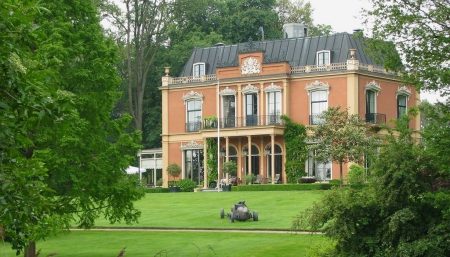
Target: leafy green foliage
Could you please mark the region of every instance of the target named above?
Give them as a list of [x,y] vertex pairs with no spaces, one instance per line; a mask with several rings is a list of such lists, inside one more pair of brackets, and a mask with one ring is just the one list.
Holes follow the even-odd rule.
[[21,251],[28,245],[47,236],[53,232],[69,226],[69,221],[76,219],[81,227],[91,227],[96,218],[102,215],[112,222],[123,220],[130,222],[136,221],[140,212],[134,208],[132,201],[140,198],[144,193],[134,180],[126,176],[124,170],[134,158],[140,138],[139,134],[126,131],[130,122],[129,116],[123,116],[116,119],[111,119],[111,111],[120,93],[118,89],[119,77],[114,65],[117,61],[117,51],[113,42],[103,36],[95,6],[92,2],[28,1],[18,1],[5,0],[0,3],[0,26],[6,31],[0,39],[0,79],[3,83],[0,92],[0,163],[0,221],[14,249]]
[[236,162],[232,161],[228,161],[223,164],[223,171],[224,173],[228,173],[232,176],[236,176],[237,174],[237,166]]
[[349,169],[348,178],[348,183],[352,186],[361,186],[365,181],[365,171],[363,167],[357,164],[352,164]]
[[298,179],[305,174],[305,170],[304,164],[307,158],[308,154],[306,143],[307,136],[306,135],[306,129],[303,125],[293,122],[290,118],[286,116],[282,116],[284,123],[285,127],[284,134],[284,138],[286,149],[286,175],[288,183],[297,183]]
[[327,190],[331,188],[331,184],[281,184],[277,185],[269,184],[253,184],[251,185],[241,185],[235,186],[233,187],[233,191],[296,191],[317,190]]
[[372,10],[367,12],[368,17],[373,25],[373,37],[382,40],[388,39],[393,41],[400,51],[402,57],[405,61],[406,71],[404,78],[406,83],[413,84],[423,89],[437,90],[441,89],[443,95],[449,95],[450,71],[448,64],[450,57],[449,31],[450,29],[448,21],[450,9],[448,1],[438,0],[425,0],[421,1],[407,0],[393,0],[389,1],[377,0],[372,0]]
[[177,186],[180,187],[181,191],[184,192],[193,192],[195,187],[196,187],[196,183],[193,181],[189,179],[182,179],[177,182]]
[[323,122],[312,128],[313,134],[310,140],[316,144],[309,145],[310,150],[314,151],[318,160],[323,161],[331,160],[340,163],[340,180],[343,181],[342,164],[352,161],[353,162],[361,163],[364,155],[371,152],[374,146],[374,142],[371,136],[369,136],[368,130],[363,121],[361,121],[358,115],[349,115],[347,110],[342,110],[338,107],[336,108],[330,108],[321,115]]
[[[399,121],[398,128],[400,134],[396,137],[392,132],[388,137],[388,142],[382,149],[373,167],[373,176],[369,181],[368,186],[360,189],[350,188],[332,190],[320,203],[315,204],[313,208],[300,214],[294,221],[293,225],[295,229],[321,229],[329,237],[336,241],[336,247],[327,254],[335,256],[449,256],[450,248],[448,244],[450,228],[450,218],[449,214],[450,206],[449,161],[443,166],[438,165],[442,156],[436,155],[435,148],[437,141],[429,140],[431,135],[443,135],[442,130],[448,129],[448,119],[444,120],[444,112],[434,117],[430,116],[432,126],[425,126],[423,145],[415,142],[407,125],[409,120],[405,117]],[[450,145],[445,145],[446,150]]]
[[214,138],[207,138],[206,140],[207,148],[207,152],[206,156],[207,160],[208,182],[208,184],[213,181],[217,181],[217,175],[218,177],[217,170],[217,150],[218,152],[217,140]]
[[166,169],[167,169],[168,174],[172,176],[172,177],[176,177],[180,175],[181,171],[181,167],[177,164],[175,163],[171,163],[173,164],[169,164]]

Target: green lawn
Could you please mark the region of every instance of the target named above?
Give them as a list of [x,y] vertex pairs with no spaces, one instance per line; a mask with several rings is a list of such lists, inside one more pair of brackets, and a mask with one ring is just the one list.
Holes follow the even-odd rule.
[[[273,234],[217,233],[183,232],[119,232],[77,231],[61,235],[50,239],[44,242],[38,242],[37,248],[42,250],[40,256],[46,256],[51,253],[57,253],[56,257],[115,257],[123,247],[126,247],[126,256],[133,257],[151,257],[155,256],[174,257],[180,256],[187,257],[225,256],[267,257],[271,256],[296,257],[309,256],[310,252],[330,242],[322,236],[315,235]],[[0,257],[12,257],[16,255],[8,245],[0,244]],[[162,255],[157,255],[160,251]]]
[[[136,207],[143,212],[137,224],[133,224],[134,227],[177,227],[200,228],[272,228],[289,229],[293,218],[302,210],[311,206],[314,201],[319,201],[325,191],[269,191],[265,192],[224,192],[220,193],[214,192],[190,193],[160,193],[148,194],[142,199],[136,203]],[[230,223],[227,219],[221,220],[219,217],[220,208],[224,208],[226,212],[230,211],[231,206],[240,200],[245,200],[250,210],[254,210],[258,212],[260,220],[257,222],[243,222]],[[106,220],[98,220],[95,225],[102,226],[111,226]],[[112,226],[123,226],[126,224],[116,224]]]

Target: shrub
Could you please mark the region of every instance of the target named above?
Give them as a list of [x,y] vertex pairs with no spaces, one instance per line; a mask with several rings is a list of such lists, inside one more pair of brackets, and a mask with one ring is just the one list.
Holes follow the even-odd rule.
[[240,185],[233,187],[233,191],[286,191],[319,190],[327,190],[331,188],[331,184],[322,184],[316,183],[318,184],[264,184],[244,185]]
[[183,179],[179,181],[178,181],[177,185],[179,186],[182,192],[193,192],[195,187],[196,187],[196,183],[193,181],[189,179]]
[[301,177],[299,180],[300,183],[315,183],[317,181],[316,178],[312,177]]
[[333,187],[337,187],[341,185],[341,183],[339,179],[333,179],[329,181],[329,184]]
[[169,188],[156,187],[154,188],[146,188],[145,191],[147,193],[165,193],[169,192]]
[[246,184],[250,184],[254,182],[256,177],[256,176],[252,174],[248,174],[250,175],[245,175],[245,182]]
[[348,175],[348,183],[352,186],[360,186],[364,184],[364,173],[365,171],[363,167],[359,165],[355,164],[352,164],[350,167]]

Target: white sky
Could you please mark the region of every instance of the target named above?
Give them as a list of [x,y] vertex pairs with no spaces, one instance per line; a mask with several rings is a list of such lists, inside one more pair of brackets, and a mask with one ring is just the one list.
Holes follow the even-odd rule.
[[[324,24],[331,25],[334,32],[347,32],[352,33],[354,29],[362,29],[366,31],[370,30],[362,24],[363,21],[361,9],[369,9],[371,6],[368,0],[309,0],[313,9],[313,19],[315,24]],[[438,101],[445,101],[436,92],[421,92],[421,99],[434,103]]]

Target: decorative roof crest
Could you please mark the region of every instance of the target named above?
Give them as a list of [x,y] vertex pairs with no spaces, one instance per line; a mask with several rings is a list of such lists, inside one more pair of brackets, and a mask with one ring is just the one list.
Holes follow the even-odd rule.
[[253,57],[248,57],[244,59],[243,60],[241,66],[241,74],[245,75],[250,74],[260,73],[261,71],[261,65],[259,61],[255,58]]

